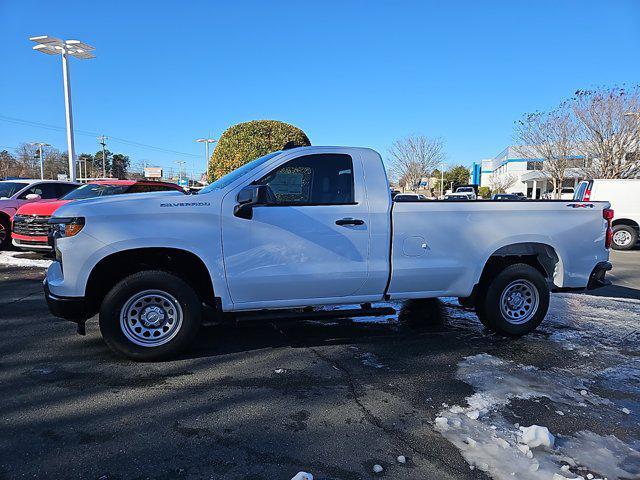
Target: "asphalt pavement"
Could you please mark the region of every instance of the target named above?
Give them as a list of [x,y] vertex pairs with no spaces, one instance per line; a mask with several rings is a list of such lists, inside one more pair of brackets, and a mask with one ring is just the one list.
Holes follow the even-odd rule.
[[[537,333],[511,341],[484,332],[473,313],[458,306],[455,300],[406,302],[397,318],[366,320],[263,322],[204,328],[195,347],[178,360],[148,364],[136,363],[114,356],[102,342],[95,319],[87,324],[87,336],[76,335],[73,324],[51,317],[42,296],[43,268],[0,264],[0,478],[147,479],[291,479],[299,470],[312,473],[315,479],[470,479],[498,477],[499,465],[470,460],[469,443],[459,442],[436,427],[435,419],[449,414],[450,405],[471,406],[473,395],[487,392],[482,379],[464,376],[465,361],[500,362],[500,376],[492,368],[484,372],[498,384],[522,386],[524,374],[547,375],[550,392],[517,394],[479,414],[485,425],[505,436],[508,446],[520,425],[545,425],[558,437],[559,447],[570,453],[570,443],[584,430],[603,439],[614,435],[626,454],[619,468],[577,459],[565,475],[593,473],[615,477],[617,471],[640,475],[640,461],[633,451],[640,443],[640,377],[636,361],[640,354],[636,314],[640,289],[640,252],[613,252],[615,285],[608,292],[620,299],[575,295],[554,296],[549,322]],[[632,370],[616,385],[595,374],[624,364]],[[550,391],[580,391],[563,399]],[[372,472],[376,463],[384,468],[380,474]],[[546,465],[536,452],[541,470]],[[610,335],[605,325],[613,319]],[[515,447],[504,451],[520,455]]]

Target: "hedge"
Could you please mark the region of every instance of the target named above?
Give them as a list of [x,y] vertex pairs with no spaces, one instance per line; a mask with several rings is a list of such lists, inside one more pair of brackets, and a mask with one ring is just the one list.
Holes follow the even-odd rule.
[[298,128],[283,122],[272,120],[255,120],[232,126],[223,133],[218,142],[209,163],[208,170],[209,181],[216,179],[236,169],[254,159],[274,151],[280,150],[287,146],[309,146],[310,142],[306,134]]

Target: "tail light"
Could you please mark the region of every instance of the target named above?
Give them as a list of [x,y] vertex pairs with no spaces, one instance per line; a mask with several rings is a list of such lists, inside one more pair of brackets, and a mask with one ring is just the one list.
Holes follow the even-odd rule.
[[608,208],[603,210],[603,217],[607,222],[607,226],[605,240],[605,248],[609,249],[612,244],[613,234],[612,225],[612,221],[614,217],[614,210]]

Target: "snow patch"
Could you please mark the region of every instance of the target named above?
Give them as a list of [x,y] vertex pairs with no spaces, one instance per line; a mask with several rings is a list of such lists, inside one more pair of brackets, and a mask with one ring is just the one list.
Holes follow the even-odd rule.
[[52,264],[52,260],[40,258],[29,258],[30,254],[23,252],[12,252],[6,251],[4,252],[0,252],[0,265],[8,266],[21,267],[47,268]]
[[[458,366],[457,378],[473,386],[476,392],[467,398],[467,406],[449,406],[445,404],[435,420],[435,429],[458,449],[469,465],[498,480],[517,478],[522,480],[585,479],[567,470],[567,464],[582,472],[590,471],[609,478],[637,478],[640,473],[640,453],[614,436],[602,437],[587,431],[555,438],[545,426],[534,425],[521,427],[508,421],[501,412],[514,400],[536,400],[543,398],[570,407],[590,405],[620,411],[608,400],[589,392],[587,381],[564,371],[552,369],[543,370],[500,359],[487,354],[482,354],[465,358]],[[589,394],[581,396],[582,389]]]
[[313,475],[309,473],[300,471],[302,472],[298,472],[291,480],[313,480]]

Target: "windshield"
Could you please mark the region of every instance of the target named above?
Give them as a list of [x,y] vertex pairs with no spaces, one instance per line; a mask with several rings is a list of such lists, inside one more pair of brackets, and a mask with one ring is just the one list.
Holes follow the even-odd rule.
[[16,193],[21,189],[27,185],[25,183],[11,182],[0,182],[0,198],[4,198],[4,199],[12,197]]
[[222,189],[242,176],[247,173],[263,164],[280,153],[282,151],[276,151],[256,159],[231,172],[210,184],[199,191],[198,194],[204,194],[216,190]]
[[75,200],[92,198],[126,193],[130,186],[128,185],[88,184],[87,184],[72,191],[63,197],[62,200]]

